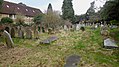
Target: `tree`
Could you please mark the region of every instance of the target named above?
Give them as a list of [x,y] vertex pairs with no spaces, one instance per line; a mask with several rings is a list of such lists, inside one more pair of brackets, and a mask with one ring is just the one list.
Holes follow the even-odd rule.
[[25,23],[25,18],[24,20],[25,16],[21,14],[17,14],[15,21],[17,25],[24,25]]
[[62,10],[62,16],[64,20],[65,20],[69,19],[70,21],[74,22],[75,18],[74,15],[74,11],[72,3],[72,0],[65,0],[63,1]]
[[98,16],[97,15],[95,12],[95,5],[94,7],[95,1],[94,1],[90,3],[92,5],[90,7],[87,11],[85,16],[86,20],[91,21],[89,22],[93,22],[97,20],[94,18]]
[[47,14],[47,13],[44,15],[43,20],[45,27],[54,29],[60,27],[62,25],[63,21],[58,12],[57,11],[53,11],[53,12]]
[[8,23],[6,24],[13,23],[13,20],[11,18],[7,17],[3,17],[1,20],[1,24],[5,24]]
[[108,1],[107,1],[103,7],[100,12],[101,12],[101,15],[104,20],[119,20],[119,0],[110,0]]
[[2,8],[3,0],[0,0],[0,10]]
[[37,24],[41,24],[43,16],[43,14],[38,14],[40,15],[36,15],[33,20],[34,23]]
[[53,12],[52,6],[50,2],[47,9],[47,13]]
[[43,18],[43,14],[38,14],[40,15],[36,15],[33,20],[33,22],[37,25],[41,24],[40,25],[40,32],[42,32],[42,24]]

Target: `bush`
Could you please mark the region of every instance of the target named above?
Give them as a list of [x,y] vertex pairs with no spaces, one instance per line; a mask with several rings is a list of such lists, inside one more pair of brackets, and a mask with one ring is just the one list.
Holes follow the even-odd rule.
[[11,18],[7,17],[3,17],[1,20],[1,24],[9,23],[13,23],[13,20]]
[[110,23],[116,25],[118,25],[119,23],[119,21],[115,20],[111,20]]

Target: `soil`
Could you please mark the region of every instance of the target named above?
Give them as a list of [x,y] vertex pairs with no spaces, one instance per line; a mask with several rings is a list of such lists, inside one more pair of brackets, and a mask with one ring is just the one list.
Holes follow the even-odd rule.
[[6,67],[6,65],[13,64],[14,64],[27,56],[30,51],[30,49],[26,48],[15,47],[10,49],[9,49],[6,47],[2,45],[1,47],[0,45],[0,63],[2,67]]

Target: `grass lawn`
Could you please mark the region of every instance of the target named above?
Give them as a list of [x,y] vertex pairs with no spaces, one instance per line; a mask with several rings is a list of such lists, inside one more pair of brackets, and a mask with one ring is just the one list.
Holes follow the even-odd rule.
[[71,55],[78,55],[81,57],[80,62],[78,66],[79,67],[119,67],[119,49],[109,50],[102,48],[103,44],[103,39],[101,35],[100,36],[100,31],[99,29],[92,31],[88,28],[85,29],[87,30],[83,32],[81,31],[76,31],[72,32],[68,31],[66,32],[62,31],[61,33],[53,34],[58,37],[58,40],[54,42],[49,45],[47,45],[39,44],[39,42],[43,40],[52,35],[46,34],[47,33],[39,34],[40,39],[37,40],[33,39],[24,39],[14,38],[13,40],[15,44],[13,49],[9,49],[5,48],[2,46],[0,46],[0,66],[5,67],[33,67],[63,67],[64,63],[65,65],[66,58],[70,56]]

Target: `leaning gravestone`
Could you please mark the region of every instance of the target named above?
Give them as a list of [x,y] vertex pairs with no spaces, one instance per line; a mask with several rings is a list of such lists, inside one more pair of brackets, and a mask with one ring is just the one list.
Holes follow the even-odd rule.
[[77,65],[78,65],[80,60],[80,56],[76,55],[72,55],[68,57],[66,61],[66,65],[65,63],[64,67],[77,67]]
[[109,49],[114,48],[118,48],[118,47],[115,42],[115,41],[109,38],[105,40],[104,41],[104,47]]
[[26,32],[26,38],[31,39],[32,37],[32,33],[30,29],[27,29]]
[[13,42],[13,41],[10,34],[5,30],[4,29],[3,35],[5,39],[7,47],[10,48],[12,48],[14,43]]
[[14,38],[15,36],[15,29],[13,27],[11,30],[11,37]]

